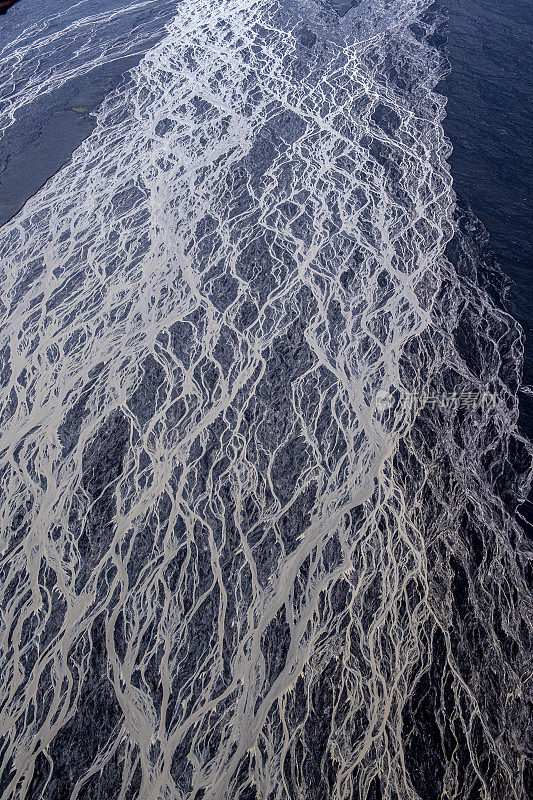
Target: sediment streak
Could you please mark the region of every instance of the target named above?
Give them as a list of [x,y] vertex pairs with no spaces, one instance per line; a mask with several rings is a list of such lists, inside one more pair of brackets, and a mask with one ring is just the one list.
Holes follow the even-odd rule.
[[[341,21],[328,9],[313,5],[225,0],[217,5],[184,1],[163,42],[144,56],[128,87],[107,98],[94,132],[62,170],[1,230],[0,441],[2,560],[2,673],[3,788],[9,798],[314,798],[520,797],[525,657],[523,555],[513,511],[527,480],[516,469],[516,452],[528,450],[516,433],[516,380],[520,366],[520,333],[477,287],[466,225],[457,223],[443,127],[444,100],[434,92],[443,64],[427,38],[434,24],[422,3],[362,4]],[[449,391],[490,386],[499,404],[490,419],[424,411],[398,402],[384,409],[375,397]],[[506,729],[490,719],[496,704]],[[499,664],[499,687],[488,675]]]

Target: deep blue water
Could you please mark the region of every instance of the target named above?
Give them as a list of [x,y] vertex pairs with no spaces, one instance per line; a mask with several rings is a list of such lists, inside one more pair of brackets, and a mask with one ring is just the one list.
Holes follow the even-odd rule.
[[[450,162],[459,201],[468,203],[490,233],[492,248],[503,271],[510,279],[509,308],[521,324],[526,336],[524,367],[524,384],[533,384],[533,290],[531,278],[533,263],[531,186],[533,170],[533,162],[530,135],[532,121],[531,106],[531,79],[533,72],[531,49],[532,19],[531,4],[522,0],[476,0],[448,0],[447,48],[452,70],[439,87],[448,99],[445,130],[454,147]],[[521,422],[529,437],[533,436],[533,400],[521,394]]]

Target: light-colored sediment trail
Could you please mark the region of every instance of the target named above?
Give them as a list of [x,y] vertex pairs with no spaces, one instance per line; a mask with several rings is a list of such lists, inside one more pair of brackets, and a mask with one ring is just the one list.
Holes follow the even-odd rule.
[[9,19],[0,32],[0,134],[4,135],[26,110],[34,113],[36,102],[43,103],[52,94],[80,76],[89,75],[100,67],[107,67],[115,61],[126,63],[131,57],[142,56],[160,37],[159,32],[175,13],[177,0],[138,0],[125,5],[118,0],[79,0],[69,5],[38,7],[38,13],[27,20],[25,14],[14,20]]
[[[193,798],[197,800],[521,797],[522,767],[516,760],[524,713],[520,708],[526,640],[520,639],[523,589],[512,504],[501,499],[493,464],[504,470],[516,417],[513,371],[519,370],[520,337],[511,320],[455,271],[444,249],[457,230],[442,120],[444,101],[433,91],[443,66],[425,37],[432,24],[422,2],[364,3],[341,21],[319,6],[226,0],[217,5],[184,1],[164,40],[135,68],[130,86],[107,99],[94,132],[61,170],[0,233],[0,446],[2,561],[2,764],[5,798]],[[381,393],[448,391],[450,378],[471,392],[490,383],[499,404],[490,421],[420,414],[412,405],[380,406]],[[483,647],[489,665],[502,664],[500,694],[483,683],[488,667],[464,665],[473,629],[488,635]],[[462,325],[480,350],[483,370],[465,362],[456,339]],[[484,554],[475,572],[463,536],[467,518],[479,533]],[[493,695],[501,698],[504,729],[493,730]]]

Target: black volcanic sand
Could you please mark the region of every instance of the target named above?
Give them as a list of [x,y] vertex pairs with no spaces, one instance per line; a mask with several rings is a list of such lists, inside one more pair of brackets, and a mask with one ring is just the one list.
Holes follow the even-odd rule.
[[6,14],[8,10],[14,6],[20,0],[5,0],[2,2],[0,2],[0,14]]
[[[108,92],[126,80],[128,72],[140,61],[142,54],[129,55],[98,67],[87,74],[71,80],[61,88],[32,102],[29,108],[21,111],[0,142],[0,226],[9,220],[39,188],[67,162],[74,151],[95,127],[95,114]],[[46,6],[27,0],[13,7],[0,21],[0,49],[25,29],[39,23],[45,11],[53,17],[66,9],[63,0],[47,0]],[[122,22],[125,26],[143,23],[145,34],[151,27],[152,43],[146,40],[146,49],[153,47],[165,34],[165,23],[174,13],[174,4],[163,0],[155,15],[153,10],[139,10]],[[118,0],[91,0],[90,6],[78,5],[64,15],[62,22],[54,21],[48,33],[56,32],[61,24],[68,25],[87,13],[96,14],[122,7]],[[104,40],[113,30],[118,36],[121,21],[107,24],[102,30]],[[49,66],[45,61],[43,71]]]
[[[531,186],[533,169],[530,133],[532,123],[531,104],[531,77],[533,73],[531,50],[531,6],[522,0],[502,2],[495,0],[448,0],[447,48],[452,70],[438,88],[448,99],[444,129],[454,148],[450,161],[455,188],[460,203],[467,203],[490,233],[490,245],[501,268],[511,281],[508,308],[523,327],[526,337],[523,384],[533,384],[533,291],[531,278],[533,265]],[[527,435],[533,439],[533,399],[521,393],[521,425]]]
[[0,225],[6,222],[19,211],[27,200],[68,161],[74,151],[94,129],[96,118],[95,113],[107,93],[127,79],[122,75],[140,60],[138,56],[128,58],[71,81],[59,91],[46,96],[30,106],[17,120],[16,124],[8,130],[0,145]]

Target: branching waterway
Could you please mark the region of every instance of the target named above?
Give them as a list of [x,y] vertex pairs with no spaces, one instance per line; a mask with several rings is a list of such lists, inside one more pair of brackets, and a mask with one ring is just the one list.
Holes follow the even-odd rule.
[[[162,42],[147,52],[126,86],[107,97],[93,133],[0,234],[0,344],[1,712],[3,797],[15,799],[400,800],[524,798],[529,646],[527,550],[515,509],[527,490],[531,465],[529,445],[515,431],[522,351],[521,331],[485,290],[484,234],[473,217],[457,212],[442,125],[446,101],[434,91],[445,67],[431,35],[440,23],[423,0],[365,1],[340,19],[328,6],[278,0],[182,0]],[[40,80],[34,73],[7,108],[6,125]]]

